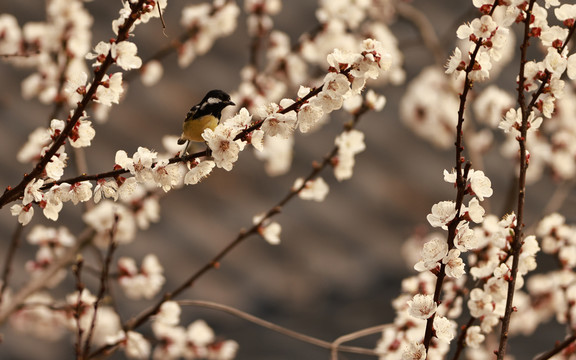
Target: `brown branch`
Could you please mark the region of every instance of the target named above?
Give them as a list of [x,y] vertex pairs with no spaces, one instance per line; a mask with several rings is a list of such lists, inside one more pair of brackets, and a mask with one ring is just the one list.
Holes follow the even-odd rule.
[[559,343],[551,350],[542,354],[541,354],[534,358],[534,360],[546,360],[551,358],[555,355],[559,353],[563,350],[567,348],[575,342],[576,342],[576,334],[573,334],[570,336],[560,343]]
[[[477,40],[475,48],[470,57],[470,62],[465,70],[465,78],[463,90],[460,96],[457,127],[456,126],[455,157],[456,185],[457,191],[455,204],[456,214],[454,218],[448,225],[448,230],[447,241],[449,249],[452,249],[458,225],[461,220],[460,215],[464,197],[467,191],[466,186],[467,182],[466,178],[471,165],[468,161],[463,172],[462,165],[465,161],[463,154],[464,149],[463,142],[463,133],[464,115],[468,93],[472,88],[473,82],[470,78],[470,73],[474,70],[475,60],[482,45],[482,38]],[[445,270],[446,264],[442,263],[439,272],[437,276],[434,294],[434,303],[439,304],[444,279],[446,275]],[[427,321],[423,342],[427,353],[434,335],[433,330],[433,322],[436,314],[433,314]]]
[[[513,305],[521,248],[523,243],[524,213],[526,182],[526,176],[528,165],[526,154],[526,139],[528,127],[528,118],[531,111],[531,106],[536,102],[537,95],[534,96],[528,108],[526,102],[524,86],[526,80],[524,71],[527,60],[527,50],[529,46],[530,39],[529,35],[530,31],[531,15],[535,0],[531,0],[525,14],[524,25],[524,36],[522,45],[520,47],[521,53],[518,88],[518,101],[522,115],[522,123],[520,129],[520,135],[517,139],[519,144],[520,158],[518,181],[518,194],[517,203],[516,224],[514,228],[514,234],[510,250],[510,254],[513,258],[508,285],[505,310],[502,322],[498,352],[497,353],[497,360],[503,360],[506,353],[506,349],[509,335],[508,332],[512,313],[514,310]],[[541,88],[545,84],[543,80]]]
[[[106,172],[97,174],[86,175],[86,174],[70,178],[52,182],[44,185],[40,190],[46,190],[56,185],[64,183],[72,184],[84,181],[95,181],[107,178],[113,178],[128,173],[129,170],[122,168]],[[313,89],[305,96],[286,108],[279,111],[280,114],[285,114],[291,111],[298,111],[302,105],[308,102],[308,100],[317,95],[322,91],[323,85]],[[208,155],[208,151],[203,151],[183,156],[177,156],[169,159],[168,163],[171,164],[181,162],[185,162]],[[245,140],[248,134],[260,128],[263,124],[264,120],[256,122],[251,126],[241,131],[233,140]],[[345,70],[343,73],[349,72]]]
[[19,222],[12,236],[9,249],[8,249],[4,263],[4,267],[2,272],[0,288],[0,308],[3,301],[4,294],[8,286],[9,278],[12,268],[12,263],[14,259],[15,254],[18,247],[21,239],[21,235],[23,227]]
[[88,359],[90,351],[92,337],[95,329],[99,307],[104,298],[108,289],[108,279],[110,267],[113,255],[119,244],[115,240],[119,218],[117,214],[114,215],[114,222],[109,232],[110,236],[110,241],[103,266],[100,278],[100,288],[93,306],[93,314],[89,330],[84,343],[84,349],[82,355],[82,359]]
[[73,309],[72,313],[74,318],[77,329],[76,334],[75,348],[76,360],[82,360],[82,340],[84,331],[81,325],[81,321],[80,321],[82,310],[82,294],[85,288],[85,287],[81,279],[81,274],[83,262],[83,257],[78,257],[73,268],[73,272],[76,283],[77,294],[76,305]]
[[406,2],[397,2],[396,9],[399,15],[407,20],[416,27],[426,48],[433,54],[436,64],[442,66],[445,59],[445,55],[439,39],[434,27],[430,21],[430,17],[426,14],[412,5]]
[[29,296],[39,290],[44,288],[57,271],[66,266],[75,262],[78,252],[91,241],[94,235],[94,230],[90,229],[86,229],[78,238],[77,242],[74,246],[67,249],[66,253],[60,257],[40,274],[34,278],[16,293],[12,297],[10,302],[0,310],[0,324],[4,323],[11,314],[20,307]]
[[[345,349],[349,347],[345,346],[341,346],[342,343],[358,339],[367,336],[382,332],[383,330],[392,326],[391,324],[386,324],[382,325],[379,325],[359,330],[352,333],[341,336],[332,342],[331,360],[338,360],[338,352],[346,351],[342,349]],[[373,350],[373,355],[382,355],[377,353]]]
[[232,307],[217,303],[208,301],[194,300],[183,300],[177,302],[182,306],[194,306],[212,309],[224,312],[238,317],[253,323],[257,325],[315,346],[334,351],[377,356],[378,355],[373,349],[369,349],[358,347],[340,345],[343,341],[351,341],[347,338],[355,339],[359,337],[368,335],[382,331],[387,325],[382,325],[367,329],[362,330],[339,338],[333,342],[324,341],[278,325],[252,315]]
[[157,3],[157,6],[159,17],[161,21],[162,28],[163,34],[165,37],[169,37],[168,36],[166,32],[166,26],[163,15],[161,8],[159,3]]
[[[31,181],[41,176],[46,166],[64,143],[86,108],[93,100],[97,90],[108,69],[115,61],[111,55],[110,50],[105,59],[102,63],[95,71],[92,83],[83,98],[79,103],[73,114],[67,122],[65,127],[42,158],[39,161],[29,174],[25,174],[21,182],[14,187],[7,187],[4,193],[0,198],[0,208],[22,196],[25,188]],[[139,17],[139,14],[146,0],[139,0],[137,4],[131,6],[132,10],[131,14],[119,28],[118,36],[115,41],[117,43],[127,40],[132,26]]]
[[[524,21],[524,38],[521,48],[521,56],[518,89],[518,101],[522,114],[522,123],[520,127],[520,135],[517,139],[520,153],[519,174],[517,179],[518,183],[517,216],[514,231],[514,235],[511,246],[511,251],[509,255],[513,257],[512,261],[511,274],[508,287],[504,317],[502,319],[502,326],[499,347],[497,355],[498,360],[503,359],[506,353],[506,349],[508,338],[508,330],[512,314],[514,310],[513,301],[518,270],[520,253],[523,243],[524,215],[526,188],[526,176],[528,168],[528,162],[526,151],[527,132],[529,126],[528,119],[540,95],[545,91],[551,76],[550,72],[546,70],[540,86],[537,91],[533,93],[530,103],[526,105],[525,91],[524,86],[526,79],[524,75],[525,65],[527,61],[527,50],[529,45],[530,35],[529,37],[531,19],[530,18],[535,0],[531,0],[528,7]],[[576,27],[570,26],[567,37],[562,46],[558,51],[560,54],[565,49],[570,39],[575,33]]]
[[[130,331],[142,325],[153,316],[158,313],[162,305],[167,301],[172,300],[191,287],[195,284],[197,280],[210,270],[219,268],[222,259],[251,235],[258,234],[259,230],[268,219],[281,212],[281,209],[301,191],[305,188],[307,182],[317,177],[323,169],[332,164],[333,157],[338,153],[338,146],[335,146],[320,164],[316,165],[298,188],[291,188],[289,192],[278,202],[266,212],[259,222],[253,225],[247,230],[240,231],[234,240],[227,245],[202,267],[194,273],[183,283],[171,292],[167,292],[157,303],[134,317],[125,323],[124,328],[125,331]],[[345,130],[348,131],[356,126],[361,117],[369,108],[364,105],[354,116],[352,123],[345,125]],[[89,358],[93,358],[114,350],[119,344],[117,343],[104,346],[92,353]]]
[[458,360],[465,346],[465,342],[467,330],[472,326],[476,319],[477,318],[471,317],[467,323],[461,327],[461,331],[458,337],[456,350],[453,357],[452,356],[452,360]]

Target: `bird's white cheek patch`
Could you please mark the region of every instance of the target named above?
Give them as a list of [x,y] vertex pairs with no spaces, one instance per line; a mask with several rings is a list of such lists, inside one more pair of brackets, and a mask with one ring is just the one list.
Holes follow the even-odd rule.
[[212,97],[207,100],[208,105],[209,104],[214,104],[221,103],[222,101],[221,99]]

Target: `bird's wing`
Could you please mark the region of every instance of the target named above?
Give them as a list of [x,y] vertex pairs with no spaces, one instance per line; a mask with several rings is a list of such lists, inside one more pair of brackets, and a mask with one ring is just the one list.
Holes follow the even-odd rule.
[[199,109],[199,105],[194,105],[189,111],[186,116],[186,121],[192,119],[198,110]]

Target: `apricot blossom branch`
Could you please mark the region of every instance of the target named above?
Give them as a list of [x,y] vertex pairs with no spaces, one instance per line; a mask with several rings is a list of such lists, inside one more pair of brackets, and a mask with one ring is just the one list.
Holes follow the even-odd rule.
[[[33,180],[41,176],[46,166],[64,143],[83,114],[88,104],[94,99],[98,87],[102,86],[101,83],[109,67],[113,64],[115,60],[112,56],[112,50],[110,50],[101,64],[94,72],[94,78],[91,85],[71,116],[63,129],[53,143],[30,173],[24,175],[20,183],[14,187],[8,187],[0,198],[0,208],[22,196],[27,185]],[[144,5],[150,0],[140,0],[135,4],[131,4],[131,14],[126,18],[124,23],[120,26],[115,42],[117,44],[128,39],[132,27],[139,17]]]

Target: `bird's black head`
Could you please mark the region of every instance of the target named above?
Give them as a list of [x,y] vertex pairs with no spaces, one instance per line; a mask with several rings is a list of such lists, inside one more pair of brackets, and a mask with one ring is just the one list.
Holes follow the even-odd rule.
[[209,114],[213,115],[219,118],[221,115],[221,111],[226,107],[232,105],[236,105],[231,100],[230,95],[225,92],[221,90],[210,90],[205,96],[202,100],[197,106],[197,110],[194,118],[200,117]]
[[225,92],[221,90],[211,90],[206,94],[201,103],[218,104],[227,104],[224,106],[233,105],[235,104],[231,101],[230,95]]

